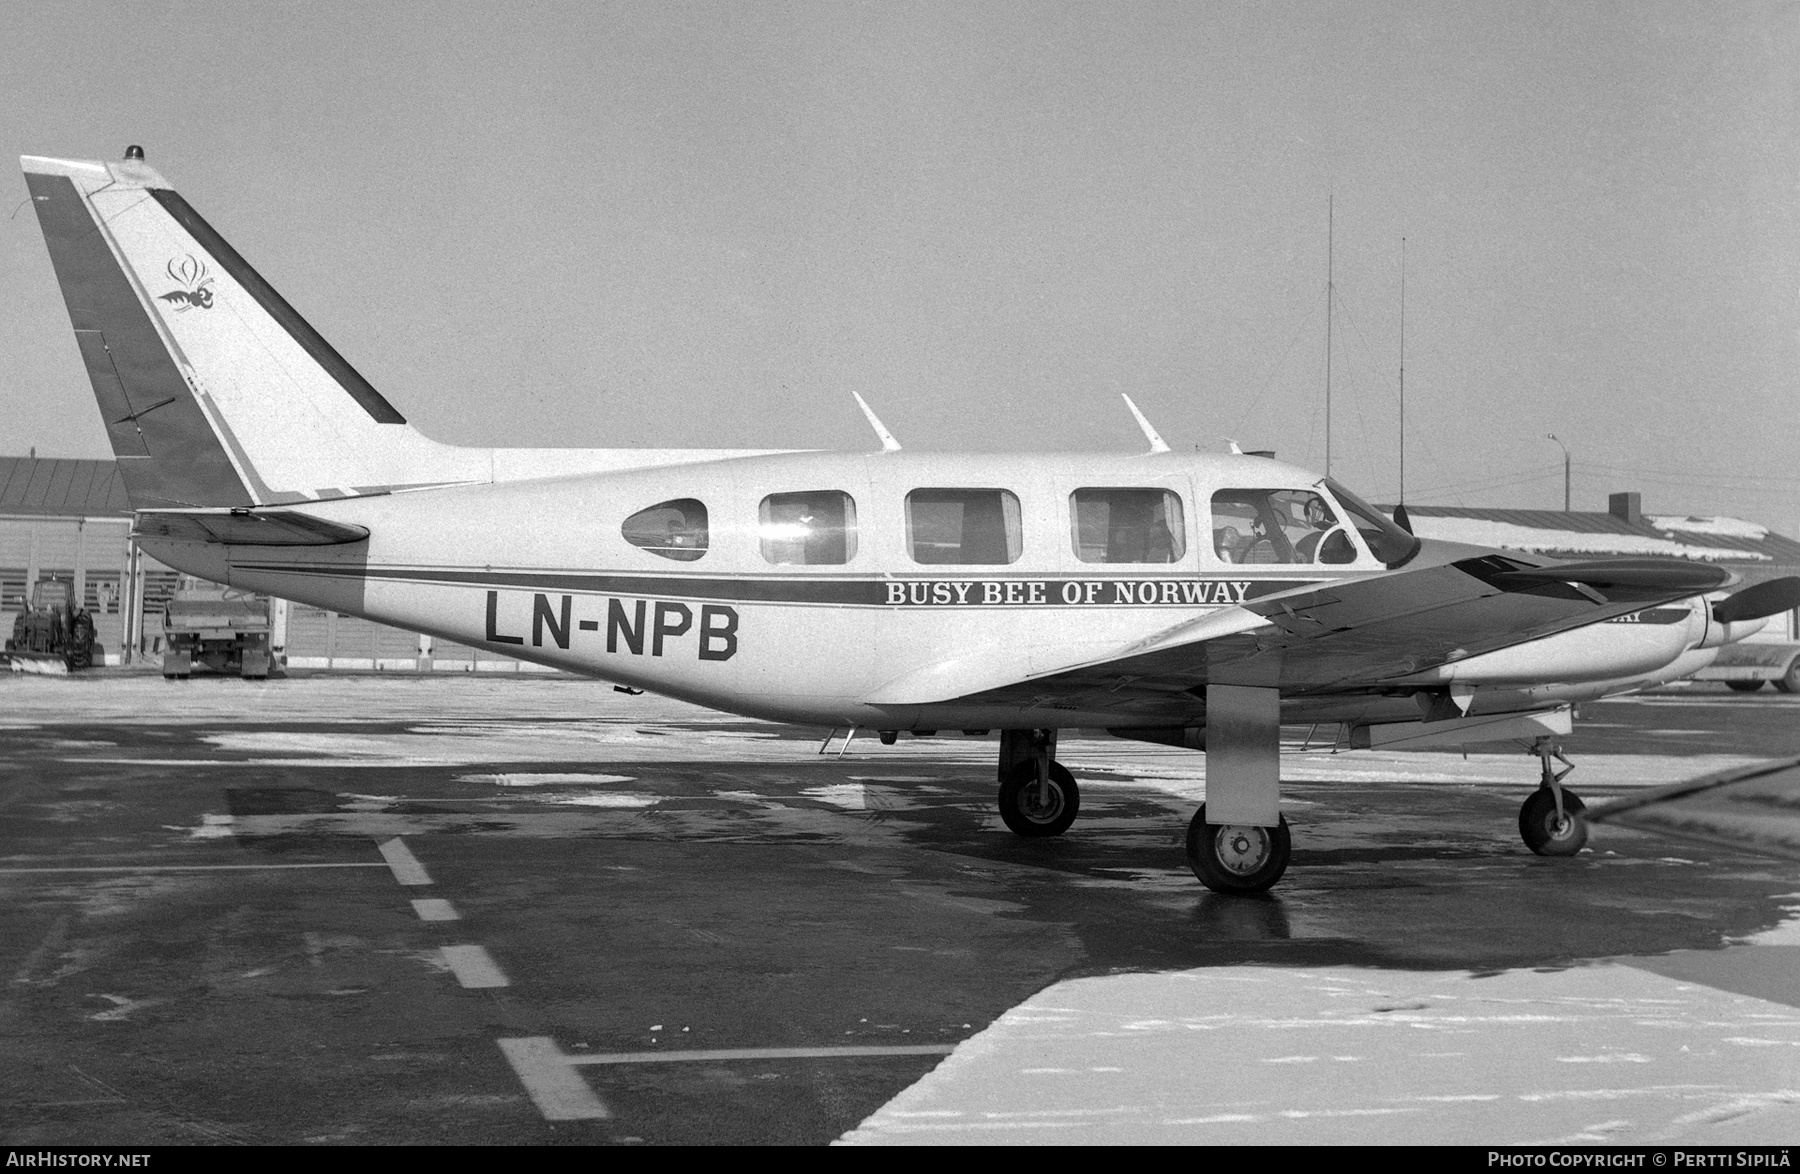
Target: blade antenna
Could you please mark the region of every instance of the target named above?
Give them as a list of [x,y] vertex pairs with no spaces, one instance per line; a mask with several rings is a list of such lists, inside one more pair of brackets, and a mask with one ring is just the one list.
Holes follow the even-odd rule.
[[859,393],[852,391],[852,395],[880,440],[884,452],[901,452],[902,446],[882,422]]
[[1122,398],[1151,446],[1148,453],[1153,454],[1166,453],[1171,451],[1169,446],[1158,433],[1128,395],[1121,393]]

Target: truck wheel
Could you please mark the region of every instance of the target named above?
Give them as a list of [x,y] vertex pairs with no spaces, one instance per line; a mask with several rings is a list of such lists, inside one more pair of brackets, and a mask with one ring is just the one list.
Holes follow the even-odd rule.
[[1761,689],[1763,682],[1759,680],[1729,680],[1725,682],[1729,689],[1739,692],[1754,692]]
[[1777,689],[1788,694],[1800,693],[1800,656],[1797,656],[1789,665],[1787,670],[1783,677],[1774,682]]

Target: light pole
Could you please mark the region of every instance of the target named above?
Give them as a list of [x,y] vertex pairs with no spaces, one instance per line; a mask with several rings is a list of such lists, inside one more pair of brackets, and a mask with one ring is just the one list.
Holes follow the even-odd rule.
[[1547,438],[1557,443],[1562,449],[1564,454],[1565,476],[1565,488],[1564,513],[1571,512],[1570,484],[1571,468],[1571,457],[1567,446],[1552,434],[1546,434]]

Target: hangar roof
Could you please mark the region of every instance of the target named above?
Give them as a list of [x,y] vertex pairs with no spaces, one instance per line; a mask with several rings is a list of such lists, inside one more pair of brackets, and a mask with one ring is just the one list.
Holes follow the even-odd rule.
[[1800,543],[1756,523],[1735,518],[1645,514],[1636,522],[1609,512],[1582,512],[1408,505],[1415,530],[1420,536],[1573,558],[1630,555],[1663,555],[1731,565],[1752,580],[1795,572],[1800,566]]
[[21,457],[0,457],[0,515],[81,518],[130,515],[130,507],[116,461],[106,460]]

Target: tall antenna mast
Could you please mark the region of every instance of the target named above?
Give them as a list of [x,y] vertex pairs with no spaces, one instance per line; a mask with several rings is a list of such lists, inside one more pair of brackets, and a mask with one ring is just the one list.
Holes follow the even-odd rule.
[[1334,250],[1334,193],[1328,192],[1328,272],[1327,295],[1327,344],[1325,390],[1325,471],[1328,478],[1331,474],[1332,456],[1332,400],[1331,391],[1332,369],[1332,304],[1334,297],[1333,262]]
[[1400,288],[1399,423],[1399,503],[1403,505],[1405,498],[1405,397],[1404,382],[1405,360],[1405,322],[1406,238],[1402,236]]

